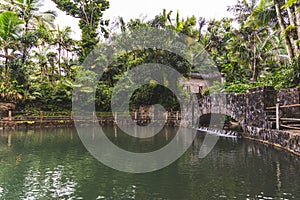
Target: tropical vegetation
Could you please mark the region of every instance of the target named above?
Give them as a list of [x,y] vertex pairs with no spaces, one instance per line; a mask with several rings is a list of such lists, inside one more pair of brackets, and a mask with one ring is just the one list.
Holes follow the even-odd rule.
[[[88,81],[89,72],[82,70],[81,64],[96,46],[114,39],[120,32],[129,34],[132,30],[142,27],[155,27],[161,29],[169,29],[189,36],[193,42],[199,43],[209,55],[216,65],[220,72],[224,73],[226,81],[224,89],[217,81],[211,89],[216,91],[243,92],[250,88],[264,85],[273,86],[277,89],[299,86],[300,76],[299,56],[300,50],[300,0],[237,0],[236,5],[227,8],[235,17],[209,20],[202,18],[197,19],[194,15],[184,19],[179,16],[179,11],[173,17],[173,12],[164,10],[153,19],[147,20],[135,19],[125,22],[122,17],[115,21],[111,22],[103,17],[103,13],[110,7],[108,0],[53,0],[59,9],[73,17],[79,19],[79,27],[81,31],[81,39],[77,40],[72,37],[72,29],[53,24],[57,14],[52,11],[41,11],[41,0],[4,0],[0,5],[0,100],[16,103],[19,110],[42,110],[47,111],[70,110],[72,105],[72,89],[76,86],[74,77],[82,77],[82,81]],[[114,87],[122,75],[129,69],[141,64],[152,63],[159,63],[175,66],[178,71],[186,76],[195,70],[187,61],[171,53],[157,49],[123,52],[106,70],[96,89],[96,109],[102,111],[109,111],[112,92]],[[178,103],[176,99],[168,89],[150,81],[148,84],[137,90],[132,97],[131,107],[161,103],[169,110],[178,110]],[[90,88],[85,88],[87,92],[91,92]]]

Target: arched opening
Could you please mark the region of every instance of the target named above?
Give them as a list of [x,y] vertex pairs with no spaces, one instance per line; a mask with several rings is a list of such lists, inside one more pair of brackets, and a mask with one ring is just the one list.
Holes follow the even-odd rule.
[[199,118],[199,122],[198,126],[200,127],[204,127],[217,128],[223,127],[224,130],[232,130],[238,132],[242,132],[242,128],[239,123],[238,121],[227,115],[223,114],[210,113],[208,114],[203,115]]

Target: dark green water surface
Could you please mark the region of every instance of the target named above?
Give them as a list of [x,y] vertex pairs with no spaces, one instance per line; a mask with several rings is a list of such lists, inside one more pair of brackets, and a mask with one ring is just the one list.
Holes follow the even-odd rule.
[[[6,199],[10,200],[19,199],[109,199],[117,200],[122,199],[160,200],[167,199],[189,200],[208,199],[300,199],[300,159],[290,154],[272,147],[246,140],[238,140],[227,138],[220,138],[212,152],[205,159],[198,159],[198,152],[204,137],[204,133],[199,133],[190,149],[178,160],[169,166],[158,171],[144,174],[131,174],[117,171],[103,165],[89,154],[78,137],[75,129],[46,129],[42,130],[14,131],[0,131],[0,199]],[[139,140],[128,137],[112,128],[106,128],[105,130],[109,138],[121,147],[127,146],[130,150],[134,151],[160,148],[169,142],[177,131],[171,128],[165,129],[158,135],[150,139]]]

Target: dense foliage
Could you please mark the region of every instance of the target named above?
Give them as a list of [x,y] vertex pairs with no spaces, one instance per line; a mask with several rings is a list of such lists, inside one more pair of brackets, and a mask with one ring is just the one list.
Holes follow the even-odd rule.
[[243,92],[246,88],[264,85],[273,86],[278,89],[288,87],[293,87],[299,85],[299,51],[300,27],[295,25],[300,23],[299,2],[296,0],[286,1],[280,0],[238,0],[236,5],[227,9],[234,14],[235,18],[209,21],[207,30],[201,40],[221,71],[225,73],[227,82],[225,90],[231,92]]
[[[81,30],[81,40],[76,40],[71,37],[72,31],[70,27],[61,27],[53,25],[57,13],[50,11],[42,12],[40,9],[41,5],[39,0],[5,0],[0,6],[0,89],[1,101],[9,101],[17,103],[19,109],[30,110],[71,110],[72,88],[77,87],[74,83],[74,78],[79,75],[84,83],[90,74],[80,69],[80,64],[93,49],[103,41],[114,39],[120,32],[129,34],[132,30],[142,27],[154,27],[162,29],[170,29],[189,36],[194,42],[199,42],[209,54],[221,72],[225,74],[226,81],[225,88],[219,87],[221,83],[215,83],[210,91],[244,92],[249,88],[264,85],[270,85],[278,89],[298,86],[300,78],[299,56],[300,40],[300,2],[296,0],[238,0],[235,6],[229,7],[228,11],[234,14],[234,18],[228,18],[208,20],[201,18],[197,19],[193,16],[185,19],[180,18],[179,13],[173,18],[172,11],[168,12],[164,10],[153,19],[148,21],[133,19],[126,23],[121,17],[109,27],[109,20],[103,18],[103,14],[109,7],[109,2],[105,0],[53,0],[59,9],[74,17],[79,19],[79,26]],[[115,84],[126,71],[138,65],[148,63],[160,63],[175,66],[180,73],[187,75],[195,70],[187,61],[172,53],[155,49],[123,52],[106,70],[96,89],[96,106],[99,111],[110,111],[110,100]],[[135,92],[131,99],[131,107],[161,103],[169,110],[178,110],[178,102],[168,89],[150,81],[148,85],[144,86]],[[91,88],[85,88],[85,92],[92,92]]]

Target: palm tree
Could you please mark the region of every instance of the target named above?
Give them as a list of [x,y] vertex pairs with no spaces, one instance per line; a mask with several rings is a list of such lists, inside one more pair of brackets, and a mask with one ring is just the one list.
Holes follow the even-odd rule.
[[[5,6],[5,8],[10,10],[18,14],[19,18],[23,20],[24,22],[23,36],[29,36],[30,34],[34,34],[34,30],[35,31],[41,26],[49,28],[54,29],[54,20],[57,14],[53,11],[39,12],[40,8],[42,5],[39,0],[7,0]],[[26,60],[29,56],[30,50],[30,44],[27,44],[26,39],[25,39],[22,45],[22,57],[21,61],[22,65],[24,65]]]
[[56,14],[54,11],[50,11],[40,12],[40,8],[42,5],[40,0],[11,0],[8,2],[7,0],[5,5],[6,9],[13,11],[17,13],[18,13],[19,17],[24,20],[25,29],[25,33],[26,32],[30,30],[34,30],[38,25],[40,23],[44,24],[49,27],[54,28],[54,20],[56,16]]
[[298,55],[298,47],[297,40],[300,38],[294,39],[293,35],[289,29],[293,28],[296,24],[295,19],[297,19],[297,13],[300,11],[296,10],[293,13],[290,8],[286,5],[287,1],[279,0],[261,0],[254,10],[253,10],[251,22],[257,25],[271,28],[275,31],[279,28],[280,32],[284,39],[285,44],[285,48],[287,52],[288,56],[290,62],[292,62],[294,58]]
[[33,50],[33,53],[32,58],[36,59],[40,68],[40,77],[42,81],[44,79],[49,80],[49,75],[48,62],[47,53],[48,55],[50,48],[48,47],[46,47],[39,50]]
[[18,39],[20,35],[19,34],[21,30],[21,26],[23,23],[23,21],[19,19],[17,14],[11,11],[7,11],[0,14],[0,42],[1,52],[0,57],[2,57],[5,59],[4,66],[5,66],[4,75],[7,76],[8,70],[8,61],[13,59],[14,57],[13,53],[19,48],[19,44]]
[[[68,55],[68,50],[69,52],[70,48],[74,43],[75,42],[71,39],[70,35],[72,31],[70,27],[65,27],[61,30],[59,26],[57,28],[56,34],[54,40],[54,44],[58,46],[58,68],[60,76],[61,74],[61,66],[62,52],[65,50],[67,53]],[[68,56],[67,54],[67,58]]]

